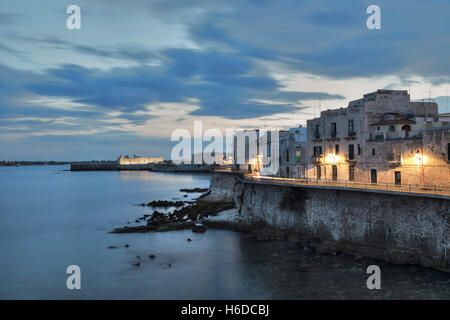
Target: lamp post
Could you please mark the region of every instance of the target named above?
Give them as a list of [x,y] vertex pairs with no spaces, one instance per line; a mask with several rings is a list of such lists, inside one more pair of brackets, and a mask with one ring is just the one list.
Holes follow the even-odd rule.
[[422,185],[425,185],[424,168],[424,160],[423,149],[423,145],[422,143],[421,150],[421,169],[422,181]]

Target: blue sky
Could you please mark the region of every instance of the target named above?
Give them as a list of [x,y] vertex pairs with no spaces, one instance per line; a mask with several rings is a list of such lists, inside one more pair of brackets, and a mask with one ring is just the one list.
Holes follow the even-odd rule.
[[[343,0],[339,1],[195,0],[121,0],[49,1],[1,0],[0,9],[0,159],[47,160],[71,160],[114,159],[120,154],[161,155],[167,158],[174,143],[170,141],[171,132],[178,128],[193,129],[193,120],[203,120],[203,128],[250,128],[255,127],[286,128],[302,124],[318,113],[319,97],[323,109],[345,107],[348,101],[380,88],[407,89],[410,79],[412,100],[426,98],[430,95],[438,101],[441,112],[447,112],[446,98],[450,76],[450,2],[446,0],[429,2],[409,0],[369,1]],[[366,26],[366,8],[373,3],[381,7],[382,30],[368,30]],[[76,3],[81,9],[81,30],[67,30],[66,25],[66,7]]]

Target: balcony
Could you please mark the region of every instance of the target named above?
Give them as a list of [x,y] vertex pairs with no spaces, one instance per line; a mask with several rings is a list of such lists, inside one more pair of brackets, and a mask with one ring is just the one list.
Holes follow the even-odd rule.
[[323,156],[312,156],[311,159],[312,163],[321,163],[323,159]]
[[355,154],[348,154],[348,153],[344,155],[345,162],[346,161],[351,163],[356,162],[356,159]]

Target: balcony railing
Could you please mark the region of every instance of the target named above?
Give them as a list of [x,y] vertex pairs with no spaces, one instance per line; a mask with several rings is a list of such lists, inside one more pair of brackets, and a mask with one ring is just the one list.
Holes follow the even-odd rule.
[[260,176],[254,176],[246,175],[243,180],[254,181],[291,185],[318,186],[337,188],[349,189],[372,190],[386,191],[395,192],[417,194],[425,194],[450,197],[450,187],[437,185],[401,185],[376,183],[369,183],[349,181],[316,180],[314,179],[304,179],[284,178]]
[[356,161],[355,155],[354,153],[352,154],[346,153],[345,155],[344,153],[344,158],[346,161],[350,161],[351,162]]
[[312,163],[318,163],[322,162],[323,158],[323,156],[312,156],[311,159]]

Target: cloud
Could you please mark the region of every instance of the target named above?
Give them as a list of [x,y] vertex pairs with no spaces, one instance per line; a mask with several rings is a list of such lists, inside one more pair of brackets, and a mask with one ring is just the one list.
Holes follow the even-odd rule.
[[[59,107],[83,110],[79,105],[94,106],[130,113],[137,110],[142,110],[146,104],[154,102],[183,102],[189,98],[198,100],[200,108],[191,113],[197,116],[214,116],[232,119],[242,119],[280,113],[295,112],[300,110],[301,101],[319,97],[339,99],[344,97],[320,92],[293,92],[283,91],[283,87],[267,73],[257,69],[249,59],[238,54],[226,54],[222,52],[180,49],[173,49],[162,52],[166,64],[159,66],[140,66],[125,68],[116,68],[106,71],[74,65],[67,65],[47,70],[41,81],[25,84],[25,88],[35,95],[48,97],[69,98],[71,102],[52,104]],[[283,104],[272,104],[254,102],[261,98],[283,101]],[[50,102],[44,105],[51,106]]]
[[11,47],[3,43],[0,43],[0,51],[2,51],[10,54],[17,55],[22,55],[23,57],[23,53],[22,52]]
[[[382,11],[382,30],[370,31],[365,26],[367,3],[344,0],[337,2],[321,0],[287,1],[213,0],[135,1],[132,8],[125,0],[103,1],[80,1],[85,19],[81,32],[70,32],[62,27],[53,29],[65,13],[53,3],[27,7],[15,13],[16,1],[5,1],[5,13],[0,14],[0,25],[5,26],[0,49],[5,64],[0,66],[0,126],[3,137],[27,137],[50,148],[66,141],[74,142],[75,149],[80,148],[83,140],[97,146],[103,139],[118,148],[130,145],[133,138],[167,135],[173,127],[185,126],[196,118],[217,126],[293,126],[315,113],[319,98],[324,108],[334,108],[346,105],[348,100],[359,98],[365,93],[380,88],[405,89],[410,79],[414,99],[428,96],[428,89],[443,97],[450,72],[448,29],[449,0],[436,0],[433,6],[419,1],[377,1]],[[15,21],[19,13],[27,16],[16,29]],[[128,136],[116,144],[110,136],[121,137]]]
[[18,14],[4,13],[0,13],[0,26],[4,26],[13,24],[19,16]]
[[446,17],[450,9],[450,2],[441,0],[433,6],[417,1],[389,1],[381,0],[377,3],[382,9],[382,30],[371,31],[366,28],[366,12],[367,4],[349,0],[337,1],[299,1],[268,2],[261,5],[252,1],[227,2],[234,10],[213,12],[206,22],[192,24],[191,31],[199,43],[220,45],[231,50],[235,49],[245,55],[286,63],[293,70],[336,78],[345,77],[390,75],[434,77],[443,81],[449,81],[450,63],[446,56],[450,49],[450,43],[447,39],[450,22]]

